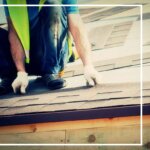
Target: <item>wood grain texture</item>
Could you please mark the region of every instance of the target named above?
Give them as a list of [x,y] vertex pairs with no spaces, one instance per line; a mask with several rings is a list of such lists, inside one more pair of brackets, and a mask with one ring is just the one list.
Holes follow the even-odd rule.
[[[0,134],[10,134],[29,133],[33,133],[36,129],[36,132],[44,132],[48,131],[67,130],[85,129],[92,128],[90,127],[96,128],[100,127],[102,128],[113,127],[126,126],[129,124],[133,126],[135,125],[139,125],[140,121],[140,117],[138,116],[133,116],[129,117],[125,117],[111,118],[100,119],[82,120],[70,121],[58,122],[40,123],[34,124],[24,125],[6,126],[0,127]],[[150,123],[150,116],[146,115],[148,116],[144,116],[144,125],[149,125]]]
[[[99,143],[103,144],[114,143],[127,143],[125,144],[134,143],[140,143],[140,128],[141,127],[133,125],[135,126],[119,127],[112,128],[114,127],[106,128],[96,128],[77,130],[68,130],[67,133],[67,139],[68,143]],[[146,130],[149,132],[150,129]]]
[[[80,121],[58,122],[52,123],[38,124],[26,125],[7,127],[1,127],[0,130],[0,143],[38,143],[36,144],[45,143],[77,143],[75,144],[84,143],[91,144],[95,143],[99,144],[110,143],[139,143],[140,137],[140,117],[119,117],[121,118],[105,119],[100,119],[90,120]],[[150,132],[150,116],[143,116],[143,137],[144,146],[142,150],[145,148],[150,139],[150,134],[146,134]]]
[[[65,142],[65,131],[61,131],[47,132],[38,132],[37,134],[36,129],[33,133],[16,134],[10,135],[4,135],[0,136],[0,142],[3,143],[19,143],[17,144],[22,143],[20,144],[25,143],[39,144],[42,143],[44,144],[49,143],[60,143],[60,144]],[[36,133],[34,133],[35,131]]]

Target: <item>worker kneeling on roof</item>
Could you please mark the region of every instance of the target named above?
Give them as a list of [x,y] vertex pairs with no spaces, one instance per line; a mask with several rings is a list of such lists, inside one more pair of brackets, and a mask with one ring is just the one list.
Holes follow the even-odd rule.
[[[57,6],[43,7],[49,4],[77,4],[77,0],[4,0],[4,4],[16,4],[11,7],[5,7],[5,13],[7,17],[8,25],[8,33],[5,29],[0,29],[0,75],[1,79],[0,88],[0,94],[6,94],[12,90],[15,92],[19,91],[23,94],[26,93],[26,89],[29,82],[28,75],[35,75],[42,76],[43,82],[51,89],[56,89],[63,88],[66,84],[64,80],[61,75],[67,62],[69,62],[70,59],[75,58],[72,48],[71,40],[69,32],[70,32],[74,40],[78,54],[82,61],[84,66],[84,75],[86,80],[89,85],[94,86],[95,84],[99,84],[99,74],[94,68],[91,61],[90,54],[91,49],[85,29],[80,17],[78,7],[76,6]],[[29,5],[36,4],[41,6],[33,7],[28,6],[24,7],[17,7],[18,4]]]

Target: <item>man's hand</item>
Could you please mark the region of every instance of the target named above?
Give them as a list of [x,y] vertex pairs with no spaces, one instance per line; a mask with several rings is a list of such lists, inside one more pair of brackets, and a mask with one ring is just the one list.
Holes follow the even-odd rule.
[[25,72],[18,72],[17,75],[17,77],[12,84],[13,89],[16,94],[18,91],[22,94],[25,94],[26,93],[26,89],[28,85],[29,81],[28,80],[28,74]]
[[100,75],[95,69],[92,65],[88,65],[90,66],[85,66],[84,69],[84,76],[87,82],[87,86],[94,86],[98,84],[100,84],[101,80],[101,76]]

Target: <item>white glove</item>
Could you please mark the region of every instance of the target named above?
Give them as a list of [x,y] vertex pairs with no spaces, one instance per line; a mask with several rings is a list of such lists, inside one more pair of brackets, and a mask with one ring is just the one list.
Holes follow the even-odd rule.
[[16,94],[19,90],[21,93],[21,94],[25,94],[26,93],[26,89],[28,85],[29,81],[28,80],[28,74],[25,72],[18,72],[17,75],[17,77],[12,84],[13,89]]
[[92,65],[88,65],[90,66],[85,66],[84,69],[84,76],[87,82],[87,86],[92,86],[92,87],[98,84],[100,84],[101,78],[100,74],[98,73]]

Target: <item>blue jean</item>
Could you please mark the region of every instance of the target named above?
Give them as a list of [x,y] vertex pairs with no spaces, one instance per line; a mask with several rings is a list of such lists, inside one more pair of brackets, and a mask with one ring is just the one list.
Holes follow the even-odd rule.
[[[53,35],[52,31],[50,27],[50,22],[51,16],[50,12],[51,7],[43,7],[40,12],[37,18],[36,18],[30,22],[30,34],[30,63],[25,66],[26,67],[26,71],[31,75],[37,75],[54,74],[58,74],[64,67],[67,62],[68,50],[68,45],[66,37],[68,31],[67,14],[62,6],[62,12],[60,16],[60,25],[61,29],[60,32],[60,36],[57,43],[58,43],[56,47],[54,45],[54,40],[52,35]],[[16,68],[12,59],[11,53],[10,52],[10,48],[8,38],[8,32],[2,29],[0,29],[0,77],[6,77],[16,73]]]

